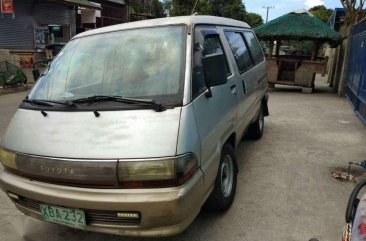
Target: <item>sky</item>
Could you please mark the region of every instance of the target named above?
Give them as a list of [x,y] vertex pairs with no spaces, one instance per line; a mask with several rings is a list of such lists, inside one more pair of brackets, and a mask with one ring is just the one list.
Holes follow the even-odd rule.
[[339,0],[244,0],[245,5],[247,12],[254,12],[260,14],[266,22],[266,10],[263,6],[273,6],[274,8],[269,10],[269,15],[268,19],[269,21],[294,10],[303,9],[308,9],[314,6],[320,5],[324,5],[328,8],[333,9],[337,7],[343,7]]

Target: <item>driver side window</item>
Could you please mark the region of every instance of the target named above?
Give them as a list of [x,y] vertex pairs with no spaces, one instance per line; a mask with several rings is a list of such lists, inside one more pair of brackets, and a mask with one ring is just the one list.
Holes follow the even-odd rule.
[[[202,28],[204,27],[196,27],[195,31],[194,58],[193,70],[192,83],[192,98],[195,98],[207,89],[202,65],[202,58],[209,55],[216,54],[223,54],[226,61],[226,56],[222,46],[221,41],[219,35],[213,34],[208,35],[204,36],[203,31],[205,29],[212,29],[212,27]],[[225,60],[227,68],[227,76],[231,75],[228,64]]]

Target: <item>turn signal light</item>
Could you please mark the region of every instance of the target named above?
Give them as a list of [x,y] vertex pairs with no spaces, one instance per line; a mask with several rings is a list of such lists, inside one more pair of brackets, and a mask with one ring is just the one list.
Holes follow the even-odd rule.
[[9,151],[2,148],[0,148],[0,160],[2,164],[6,167],[12,168],[13,169],[17,169],[16,164],[16,153],[12,152]]

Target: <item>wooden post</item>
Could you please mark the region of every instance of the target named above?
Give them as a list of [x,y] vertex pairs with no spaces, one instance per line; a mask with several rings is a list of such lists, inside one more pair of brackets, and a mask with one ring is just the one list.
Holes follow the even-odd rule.
[[269,52],[268,57],[271,58],[272,58],[273,51],[274,45],[274,41],[272,40],[270,40],[269,45]]
[[314,41],[314,42],[312,54],[311,60],[314,61],[316,60],[319,48],[319,44],[317,40]]
[[281,40],[277,40],[276,45],[276,58],[278,58],[280,49]]

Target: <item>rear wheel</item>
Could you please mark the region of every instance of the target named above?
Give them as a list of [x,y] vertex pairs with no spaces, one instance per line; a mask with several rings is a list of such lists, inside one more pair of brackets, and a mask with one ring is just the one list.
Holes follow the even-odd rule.
[[215,182],[215,186],[213,191],[207,201],[206,207],[212,210],[220,211],[224,211],[230,208],[235,196],[237,179],[236,162],[235,154],[232,146],[228,144],[225,144],[222,150],[220,162],[217,175]]
[[263,134],[264,128],[264,120],[263,105],[261,105],[258,115],[258,116],[255,122],[250,125],[252,126],[249,127],[247,135],[250,139],[257,140],[261,138]]

